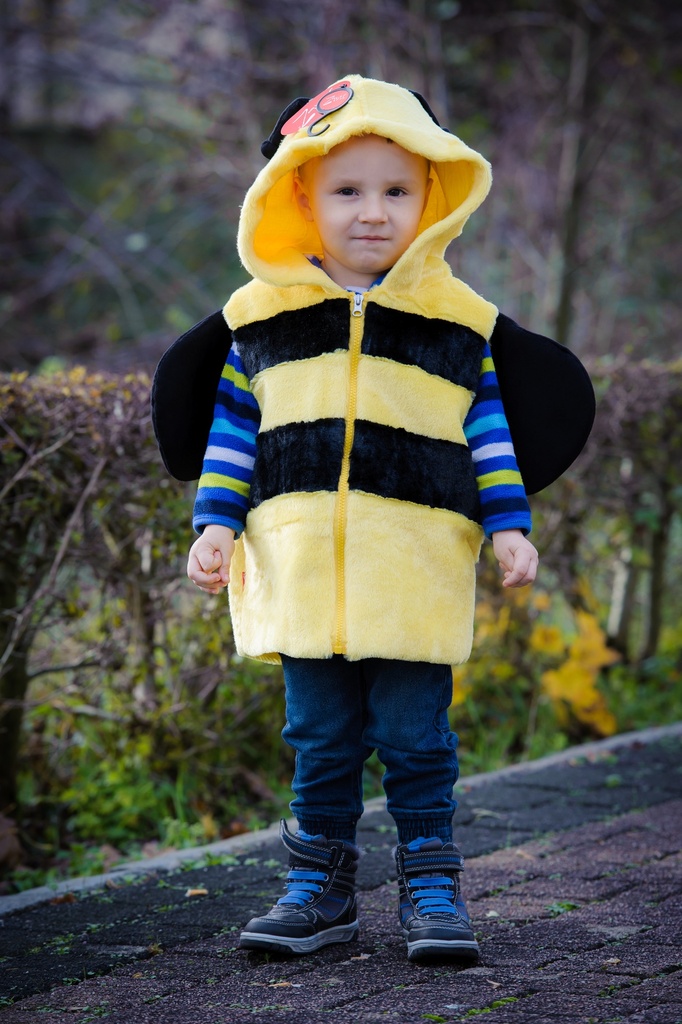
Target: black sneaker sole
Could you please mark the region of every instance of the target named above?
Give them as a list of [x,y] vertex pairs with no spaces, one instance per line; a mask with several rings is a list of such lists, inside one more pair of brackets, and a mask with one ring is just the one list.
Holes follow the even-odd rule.
[[348,924],[334,927],[303,938],[290,937],[262,932],[242,932],[239,942],[239,949],[262,950],[286,953],[303,954],[313,952],[326,945],[354,941],[358,938],[359,925],[357,921]]

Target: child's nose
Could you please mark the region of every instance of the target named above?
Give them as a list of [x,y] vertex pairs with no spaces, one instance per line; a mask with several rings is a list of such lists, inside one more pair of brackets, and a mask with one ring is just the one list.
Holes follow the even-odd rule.
[[359,219],[364,222],[368,222],[377,223],[386,221],[387,216],[383,197],[377,196],[378,197],[367,196],[363,204],[359,215]]

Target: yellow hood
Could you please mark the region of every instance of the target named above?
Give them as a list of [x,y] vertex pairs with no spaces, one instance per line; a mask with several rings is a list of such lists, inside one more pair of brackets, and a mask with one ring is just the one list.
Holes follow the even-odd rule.
[[[353,136],[371,134],[385,137],[430,161],[433,184],[416,239],[392,269],[385,282],[392,292],[432,283],[450,269],[442,264],[446,246],[460,234],[469,216],[482,203],[492,183],[489,163],[455,136],[437,125],[412,92],[395,85],[351,74],[342,80],[354,91],[347,105],[322,117],[309,134],[305,127],[285,137],[269,163],[262,169],[245,197],[238,232],[238,250],[244,266],[255,279],[277,287],[306,284],[327,288],[324,273],[305,258],[322,252],[315,226],[304,219],[294,199],[294,177],[296,169],[305,162],[321,155]],[[327,279],[330,289],[337,288]]]

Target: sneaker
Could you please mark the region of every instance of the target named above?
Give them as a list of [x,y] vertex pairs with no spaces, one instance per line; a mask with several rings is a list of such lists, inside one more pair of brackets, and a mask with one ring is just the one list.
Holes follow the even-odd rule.
[[290,855],[290,868],[286,883],[287,892],[266,915],[250,919],[240,936],[239,948],[264,950],[299,954],[312,952],[328,944],[352,941],[357,937],[358,927],[354,880],[359,854],[357,847],[343,840],[328,840],[322,835],[311,836],[300,830],[293,836],[282,820],[279,834]]
[[479,948],[472,930],[468,913],[460,889],[459,875],[463,868],[463,858],[457,846],[451,842],[444,843],[440,838],[419,838],[407,844],[398,846],[395,853],[399,879],[399,913],[402,929],[407,941],[408,960],[415,961],[432,957],[444,957],[472,961],[478,960]]

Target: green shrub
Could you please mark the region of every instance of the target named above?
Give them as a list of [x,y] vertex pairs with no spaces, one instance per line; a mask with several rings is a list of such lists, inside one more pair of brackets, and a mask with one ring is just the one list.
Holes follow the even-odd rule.
[[[148,416],[149,380],[143,376],[91,375],[81,369],[46,377],[0,376],[0,811],[19,822],[29,870],[60,871],[69,849],[74,863],[95,865],[149,843],[178,845],[217,838],[271,821],[286,809],[293,759],[279,737],[284,717],[281,670],[236,656],[225,594],[212,598],[198,593],[185,577],[193,489],[169,479],[159,459]],[[504,592],[488,546],[480,565],[475,656],[456,672],[452,722],[460,737],[464,773],[559,749],[571,742],[680,717],[679,694],[682,594],[669,566],[679,554],[682,489],[682,368],[626,363],[592,368],[599,394],[598,422],[586,450],[566,476],[532,501],[542,573],[532,590]],[[376,789],[381,768],[373,761],[370,784]]]

